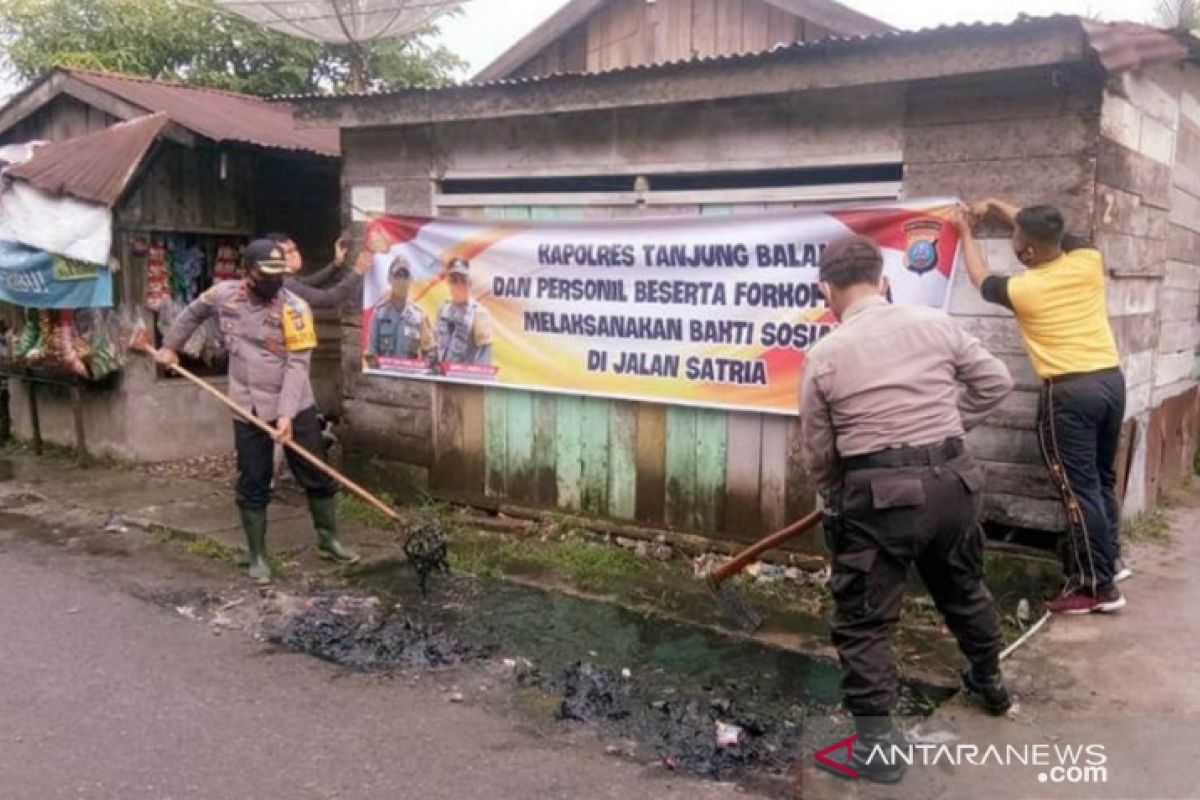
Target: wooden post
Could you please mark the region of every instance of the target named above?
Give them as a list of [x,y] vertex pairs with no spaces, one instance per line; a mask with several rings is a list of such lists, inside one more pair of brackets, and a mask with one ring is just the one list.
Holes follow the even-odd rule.
[[34,445],[34,450],[36,455],[42,455],[43,450],[39,416],[38,413],[36,381],[27,378],[26,382],[30,411],[30,416]]
[[80,383],[73,383],[70,388],[71,403],[74,421],[77,457],[78,462],[85,465],[89,458],[86,446],[83,413],[82,389]]

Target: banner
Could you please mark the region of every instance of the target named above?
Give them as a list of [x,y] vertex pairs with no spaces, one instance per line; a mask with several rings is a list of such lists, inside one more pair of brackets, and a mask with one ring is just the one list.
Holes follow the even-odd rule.
[[370,373],[699,406],[795,414],[807,351],[837,324],[818,289],[818,264],[826,244],[855,233],[869,236],[881,246],[894,302],[945,308],[958,252],[958,235],[948,221],[954,200],[758,214],[584,221],[519,221],[386,216],[367,224],[365,245],[376,255],[365,285],[362,341],[365,370]]
[[85,262],[69,259],[16,243],[0,240],[0,300],[26,307],[48,309],[70,309],[88,307],[111,307],[113,303],[112,279],[109,269]]

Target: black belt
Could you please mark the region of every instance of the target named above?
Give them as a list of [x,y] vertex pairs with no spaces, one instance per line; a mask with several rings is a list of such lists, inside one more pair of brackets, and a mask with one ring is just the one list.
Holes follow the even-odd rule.
[[938,444],[925,447],[898,447],[872,453],[846,457],[842,462],[843,470],[848,471],[877,468],[892,468],[922,466],[939,466],[962,456],[967,452],[962,438],[949,438]]
[[1120,366],[1087,372],[1069,373],[1056,376],[1052,376],[1044,379],[1045,384],[1057,384],[1064,383],[1083,378],[1108,375],[1121,372]]

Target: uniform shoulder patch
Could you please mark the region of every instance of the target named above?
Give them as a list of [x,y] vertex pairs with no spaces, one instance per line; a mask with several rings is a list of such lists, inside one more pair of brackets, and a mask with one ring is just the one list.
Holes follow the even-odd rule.
[[300,351],[314,349],[317,345],[314,317],[306,303],[284,302],[281,322],[285,346],[288,351]]

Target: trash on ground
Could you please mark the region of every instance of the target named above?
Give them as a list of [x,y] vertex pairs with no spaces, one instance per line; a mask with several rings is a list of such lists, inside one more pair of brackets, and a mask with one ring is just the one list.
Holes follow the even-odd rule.
[[1016,619],[1023,625],[1028,624],[1032,617],[1030,604],[1027,598],[1021,598],[1018,603],[1016,611]]
[[175,606],[176,612],[188,619],[194,621],[203,621],[201,616],[197,613],[195,608],[190,605]]
[[716,738],[718,747],[731,747],[739,744],[742,734],[742,730],[739,726],[726,723],[718,720],[716,723]]

